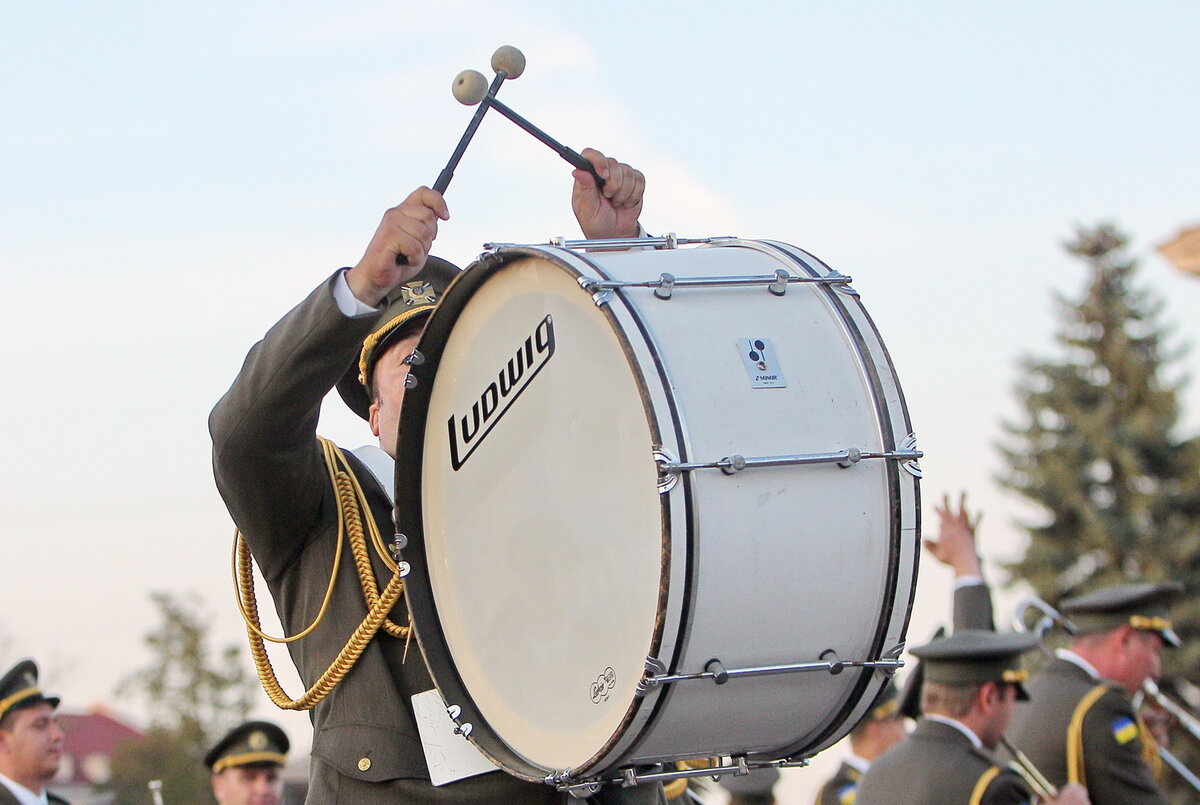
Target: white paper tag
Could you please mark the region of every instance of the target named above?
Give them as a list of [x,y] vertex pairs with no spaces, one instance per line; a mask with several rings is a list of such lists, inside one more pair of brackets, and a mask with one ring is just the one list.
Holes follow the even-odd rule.
[[433,689],[412,696],[411,700],[432,784],[439,786],[469,777],[498,770],[494,764],[464,737],[454,731],[455,727],[437,690]]

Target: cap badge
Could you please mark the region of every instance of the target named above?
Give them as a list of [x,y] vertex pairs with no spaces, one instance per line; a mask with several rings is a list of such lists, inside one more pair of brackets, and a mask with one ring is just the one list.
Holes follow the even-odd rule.
[[261,731],[255,731],[250,733],[247,739],[248,746],[253,750],[258,751],[265,750],[269,744],[266,734]]
[[429,305],[436,303],[436,293],[431,282],[424,281],[415,281],[401,285],[400,290],[402,298],[406,306]]

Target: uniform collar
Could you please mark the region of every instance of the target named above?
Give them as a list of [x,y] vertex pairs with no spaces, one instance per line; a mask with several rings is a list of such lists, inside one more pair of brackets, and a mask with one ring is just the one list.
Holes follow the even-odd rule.
[[927,714],[923,716],[925,721],[940,723],[954,728],[963,734],[977,750],[983,750],[983,745],[980,739],[971,729],[961,722],[949,717],[936,714]]
[[1088,675],[1097,680],[1103,679],[1097,669],[1089,662],[1077,654],[1067,649],[1057,649],[1055,652],[1056,657],[1065,661],[1073,664],[1085,671]]
[[0,773],[0,784],[9,790],[20,805],[48,805],[48,796],[45,787],[39,795],[29,789]]
[[866,773],[870,765],[869,761],[853,753],[844,758],[843,761],[846,765],[861,773]]

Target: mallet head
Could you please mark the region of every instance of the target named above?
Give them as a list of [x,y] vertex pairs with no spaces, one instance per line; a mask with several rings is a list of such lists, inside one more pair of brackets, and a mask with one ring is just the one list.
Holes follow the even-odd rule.
[[452,86],[454,98],[464,105],[472,106],[481,102],[487,93],[489,87],[487,79],[480,73],[474,70],[464,70],[455,77]]
[[495,73],[504,72],[508,79],[515,79],[523,73],[526,65],[526,59],[522,52],[515,47],[506,45],[499,48],[493,53],[491,60],[491,67]]

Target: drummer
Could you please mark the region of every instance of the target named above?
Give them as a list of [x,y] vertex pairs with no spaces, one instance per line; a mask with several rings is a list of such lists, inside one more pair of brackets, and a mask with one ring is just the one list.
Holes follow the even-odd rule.
[[[335,272],[253,346],[236,380],[210,416],[216,483],[235,522],[241,530],[267,582],[286,631],[295,634],[317,619],[335,567],[338,577],[318,629],[289,647],[304,684],[312,686],[337,657],[369,610],[352,557],[344,555],[335,566],[341,522],[347,515],[334,498],[328,463],[337,463],[336,453],[328,457],[315,434],[321,401],[336,383],[350,407],[367,420],[380,446],[340,452],[365,494],[381,534],[390,536],[393,462],[408,365],[423,322],[458,269],[429,254],[440,222],[450,219],[447,205],[441,194],[422,186],[386,213],[357,265]],[[429,774],[438,754],[425,752],[409,698],[434,687],[417,651],[405,658],[406,640],[377,631],[345,677],[311,711],[314,731],[308,803],[550,803],[564,803],[567,796],[539,783],[524,782],[476,762],[467,769],[437,767],[440,777],[472,774],[434,787]],[[645,183],[640,171],[589,148],[582,153],[605,183],[601,190],[589,171],[573,171],[572,210],[588,239],[637,237]],[[663,801],[661,785],[601,790],[597,802],[652,803]],[[374,584],[382,590],[392,573],[373,551]],[[390,621],[403,625],[408,619],[401,601],[391,612]]]

